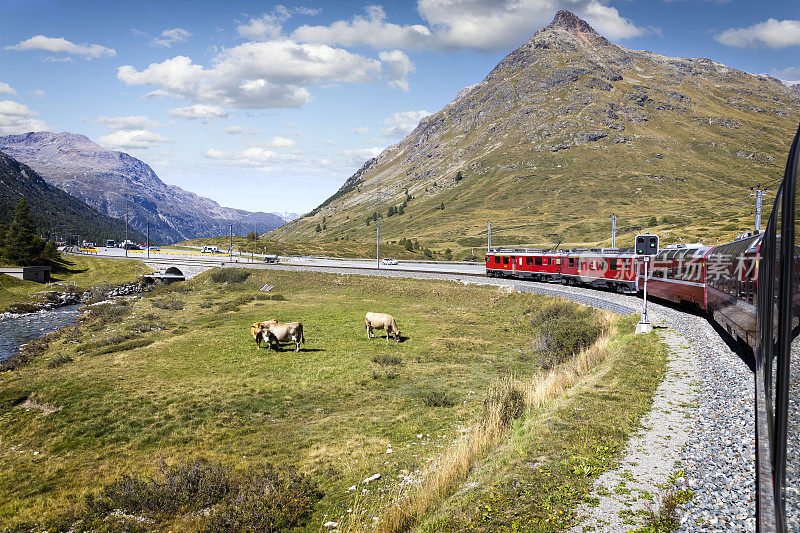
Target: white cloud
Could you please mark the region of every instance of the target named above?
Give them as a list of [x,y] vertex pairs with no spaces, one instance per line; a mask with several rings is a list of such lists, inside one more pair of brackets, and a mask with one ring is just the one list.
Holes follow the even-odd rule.
[[47,130],[48,126],[42,121],[32,117],[37,117],[38,113],[29,109],[26,105],[10,100],[0,101],[0,134],[15,134]]
[[383,147],[368,147],[370,148],[352,149],[343,150],[340,154],[346,158],[348,164],[359,165],[370,159],[379,155],[384,149]]
[[229,115],[224,109],[218,106],[198,104],[186,107],[172,109],[167,112],[169,116],[176,118],[182,118],[192,120],[200,119],[205,121],[222,118],[227,118]]
[[336,21],[327,26],[301,26],[292,33],[292,37],[301,41],[348,46],[366,45],[382,50],[397,48],[409,50],[465,48],[483,50],[502,50],[517,46],[526,40],[539,28],[549,23],[558,9],[568,9],[583,18],[602,34],[614,39],[625,39],[642,35],[646,31],[621,16],[616,8],[607,5],[601,0],[418,0],[416,8],[428,25],[399,25],[388,22],[383,9],[378,6],[367,7],[366,16],[355,16],[351,21]]
[[277,5],[272,13],[266,13],[257,18],[250,18],[247,22],[237,26],[237,32],[239,36],[255,40],[266,40],[279,38],[282,32],[282,26],[291,16],[290,11],[285,7],[281,5]]
[[0,82],[0,94],[17,95],[18,95],[17,91],[11,87],[11,86],[6,83]]
[[172,44],[187,41],[192,34],[186,30],[181,28],[173,28],[162,31],[161,35],[151,41],[151,45],[156,46],[160,46],[171,47]]
[[432,114],[424,110],[413,111],[397,112],[384,119],[383,123],[386,127],[383,131],[384,138],[400,138],[405,136],[415,128],[423,118]]
[[98,139],[98,144],[113,148],[124,149],[147,149],[159,143],[169,143],[173,141],[156,133],[145,130],[119,130],[103,136]]
[[[298,107],[310,101],[310,94],[306,86],[339,82],[352,83],[365,83],[385,79],[392,85],[403,88],[405,84],[401,76],[413,70],[413,66],[405,55],[397,51],[387,52],[382,61],[351,53],[346,50],[318,44],[303,44],[284,39],[272,41],[246,43],[221,51],[212,61],[210,68],[195,64],[188,57],[179,56],[151,65],[140,72],[130,65],[119,67],[117,77],[128,85],[154,85],[159,87],[149,96],[179,96],[195,102],[242,108],[265,108]],[[383,60],[388,68],[384,70]]]
[[298,156],[294,154],[280,154],[274,151],[261,147],[252,147],[239,152],[233,152],[212,148],[205,151],[204,156],[209,159],[220,161],[227,165],[247,167],[266,167],[284,162],[297,160]]
[[354,129],[352,133],[356,135],[364,135],[368,133],[369,131],[367,127],[359,127]]
[[41,35],[37,35],[12,46],[6,46],[6,49],[18,51],[31,50],[44,50],[56,53],[85,56],[86,59],[105,57],[112,57],[116,56],[116,50],[96,44],[75,44],[61,37],[57,38],[49,37]]
[[258,129],[251,129],[240,126],[232,126],[226,127],[223,131],[227,133],[232,135],[249,136],[255,136],[262,131]]
[[144,130],[161,127],[159,123],[151,120],[144,116],[119,116],[115,117],[101,116],[94,121],[106,125],[112,132],[119,131],[127,131]]
[[51,56],[47,56],[41,61],[49,63],[70,63],[74,61],[73,57],[67,56],[57,57]]
[[429,47],[433,36],[432,32],[425,25],[407,25],[403,26],[386,22],[386,16],[381,6],[372,6],[366,7],[367,17],[356,15],[351,21],[337,21],[328,26],[316,26],[302,25],[293,32],[292,37],[300,41],[316,43],[337,44],[345,46],[369,45],[377,49],[397,48],[410,49],[420,49]]
[[409,84],[407,78],[408,74],[415,71],[415,67],[406,54],[399,50],[381,51],[379,54],[379,59],[386,64],[387,68],[386,75],[389,81],[389,85],[405,91],[409,91]]
[[770,17],[767,21],[761,22],[746,28],[730,28],[719,34],[714,36],[714,39],[723,44],[741,48],[781,48],[800,45],[800,20],[779,20]]
[[795,81],[800,79],[800,67],[788,67],[781,70],[773,70],[772,75],[777,78],[784,81],[788,81],[796,83],[800,83],[800,81]]
[[46,91],[41,89],[39,89],[35,90],[29,91],[30,93],[38,98],[42,98],[46,95]]
[[313,16],[320,14],[323,10],[320,8],[310,8],[301,6],[295,8],[295,12],[302,15]]
[[280,148],[283,147],[294,147],[296,143],[293,139],[284,137],[276,136],[271,139],[266,145],[270,147]]

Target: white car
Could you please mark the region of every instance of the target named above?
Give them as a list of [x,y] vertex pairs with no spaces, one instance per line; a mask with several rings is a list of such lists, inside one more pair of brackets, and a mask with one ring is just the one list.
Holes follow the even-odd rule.
[[149,249],[151,251],[160,251],[160,248],[157,246],[150,246]]
[[392,258],[384,258],[380,261],[382,265],[398,265],[398,261]]

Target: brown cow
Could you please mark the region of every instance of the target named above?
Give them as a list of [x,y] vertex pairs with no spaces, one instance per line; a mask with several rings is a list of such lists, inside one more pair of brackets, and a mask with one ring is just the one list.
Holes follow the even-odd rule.
[[399,342],[401,337],[401,333],[397,325],[393,316],[388,314],[368,312],[365,316],[365,326],[368,334],[368,338],[374,338],[373,329],[385,329],[386,333],[386,339],[388,342],[390,333],[393,335],[395,341]]
[[280,351],[280,342],[295,342],[296,346],[295,352],[300,352],[300,344],[305,342],[303,331],[303,326],[301,322],[284,323],[280,323],[274,320],[271,320],[266,322],[262,329],[262,335],[267,344],[267,350],[271,349],[273,341],[275,344],[276,351]]
[[260,349],[260,344],[265,338],[263,334],[263,329],[268,325],[272,323],[276,323],[275,319],[271,319],[271,320],[253,323],[251,327],[251,334],[255,341],[258,349]]

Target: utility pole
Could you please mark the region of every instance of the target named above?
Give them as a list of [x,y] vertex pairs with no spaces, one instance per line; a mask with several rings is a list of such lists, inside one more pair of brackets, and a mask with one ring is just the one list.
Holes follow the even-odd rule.
[[[765,191],[760,188],[760,185],[758,185],[755,191],[750,193],[750,196],[756,196],[756,201],[755,222],[754,229],[756,234],[760,232],[762,205],[763,194]],[[754,189],[751,186],[751,192]]]
[[147,254],[148,260],[150,257],[150,251],[149,232],[149,220],[147,223]]
[[380,246],[379,242],[380,234],[380,226],[379,222],[376,222],[376,258],[377,268],[380,269]]
[[128,203],[126,199],[125,206],[125,221],[126,225],[125,230],[125,242],[124,246],[125,250],[125,255],[127,259],[128,255]]
[[617,216],[613,213],[611,217],[612,225],[612,240],[611,247],[614,248],[616,247],[615,244],[616,228]]
[[491,222],[488,222],[487,241],[487,252],[491,252]]
[[229,224],[229,261],[232,261],[232,224]]

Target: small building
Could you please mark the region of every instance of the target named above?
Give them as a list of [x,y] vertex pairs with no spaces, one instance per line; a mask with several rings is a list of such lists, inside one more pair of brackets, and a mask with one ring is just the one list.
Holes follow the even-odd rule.
[[5,274],[20,279],[28,281],[32,281],[41,283],[45,283],[51,281],[51,266],[41,266],[7,267],[0,267],[0,274]]

